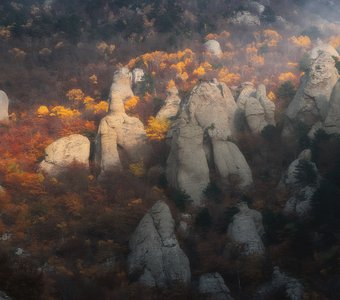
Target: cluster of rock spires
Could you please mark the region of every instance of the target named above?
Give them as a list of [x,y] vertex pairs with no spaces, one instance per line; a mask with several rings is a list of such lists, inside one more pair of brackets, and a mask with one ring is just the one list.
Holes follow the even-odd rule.
[[[190,196],[195,206],[203,206],[204,190],[208,187],[212,173],[218,176],[222,186],[232,185],[245,192],[253,183],[252,174],[245,158],[236,144],[239,123],[244,122],[252,134],[259,134],[268,125],[275,126],[275,104],[268,99],[265,86],[261,84],[256,87],[251,83],[246,82],[233,94],[226,84],[213,80],[209,82],[201,82],[194,88],[186,101],[181,101],[176,85],[168,88],[166,102],[155,117],[161,120],[166,119],[175,120],[168,135],[170,150],[166,166],[166,175],[169,185],[185,192]],[[129,242],[130,252],[128,259],[128,270],[131,277],[135,277],[143,284],[154,287],[168,287],[178,283],[188,285],[191,281],[191,275],[189,259],[181,248],[175,234],[175,222],[165,201],[158,201],[141,220]],[[134,91],[144,80],[144,73],[142,69],[135,69],[132,73],[126,68],[122,68],[114,74],[109,100],[109,113],[101,120],[96,141],[95,159],[100,166],[102,177],[112,171],[120,170],[125,163],[148,162],[152,154],[142,122],[137,118],[129,116],[125,113],[124,102],[134,95]],[[323,128],[330,133],[340,133],[340,83],[332,56],[339,56],[334,49],[320,45],[311,51],[309,70],[304,77],[297,94],[287,109],[286,134],[298,122],[302,122],[311,128]],[[284,181],[286,187],[293,195],[287,202],[283,212],[306,216],[311,208],[311,199],[318,188],[320,180],[316,166],[311,160],[311,150],[307,149],[289,166]],[[44,161],[40,165],[40,170],[52,176],[56,176],[75,161],[89,168],[90,142],[85,136],[74,134],[57,140],[46,148]],[[264,255],[265,249],[262,239],[264,232],[261,212],[251,209],[243,202],[238,205],[239,212],[233,217],[228,229],[228,236],[234,243],[242,245],[243,255]],[[286,275],[275,268],[272,282],[262,287],[257,294],[257,299],[263,299],[284,286],[290,299],[302,299],[302,286],[297,280]],[[203,295],[217,299],[231,299],[230,292],[219,273],[210,273],[201,275],[198,289]],[[5,93],[0,92],[0,121],[8,121],[8,99]],[[217,57],[222,53],[218,42],[210,41],[204,45],[206,51]],[[314,181],[305,183],[299,180],[301,172],[314,173]]]

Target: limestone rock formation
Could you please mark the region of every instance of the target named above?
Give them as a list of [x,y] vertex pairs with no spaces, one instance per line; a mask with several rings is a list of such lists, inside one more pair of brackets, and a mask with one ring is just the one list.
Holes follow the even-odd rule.
[[339,79],[333,90],[331,97],[330,102],[328,113],[324,123],[324,128],[327,133],[332,134],[340,134],[340,79]]
[[140,222],[129,241],[129,247],[131,251],[128,258],[128,271],[131,276],[139,276],[139,282],[145,285],[155,287],[168,287],[175,283],[185,284],[189,284],[191,279],[190,267],[188,258],[180,247],[174,232],[175,223],[173,219],[169,208],[166,203],[162,201],[158,201],[147,213]]
[[55,141],[51,144],[45,149],[45,156],[44,160],[40,164],[40,170],[52,176],[57,175],[74,162],[84,165],[87,169],[89,167],[90,145],[90,141],[85,137],[81,135],[77,134],[73,134],[59,139]]
[[229,22],[232,24],[238,25],[253,26],[257,26],[261,25],[261,23],[260,18],[256,15],[251,14],[249,11],[240,11],[236,13],[236,15],[229,19]]
[[261,213],[255,210],[249,208],[247,204],[242,202],[238,205],[239,211],[233,218],[232,222],[228,228],[228,236],[234,241],[243,245],[244,249],[243,254],[246,255],[250,255],[254,254],[259,255],[263,255],[265,250],[261,237],[264,233],[262,221],[262,217]]
[[222,53],[221,47],[219,42],[215,40],[209,40],[204,44],[204,48],[205,52],[206,52],[212,55],[212,56],[219,57],[223,54]]
[[207,299],[216,300],[230,300],[234,299],[230,296],[230,291],[226,285],[222,277],[219,273],[208,273],[200,276],[199,281],[199,290],[200,294],[203,294]]
[[189,195],[196,205],[202,205],[202,193],[209,183],[209,165],[213,166],[224,183],[228,184],[231,176],[237,176],[237,187],[243,189],[252,185],[252,177],[250,169],[244,157],[236,145],[229,140],[232,135],[236,132],[234,122],[237,106],[229,89],[225,84],[214,81],[208,82],[203,82],[194,88],[187,103],[182,108],[179,118],[175,123],[171,131],[172,137],[170,154],[167,163],[167,178],[170,185],[174,187],[182,190]]
[[7,95],[4,91],[0,90],[0,123],[7,123],[9,118],[8,113],[9,100]]
[[174,87],[170,87],[167,91],[167,97],[163,106],[157,114],[156,118],[159,119],[169,119],[173,118],[177,115],[180,108],[181,99],[180,99],[178,94],[178,90],[175,85]]
[[[128,116],[125,112],[124,104],[123,102],[124,98],[120,92],[114,82],[112,86],[116,86],[110,96],[110,113],[102,119],[100,123],[96,140],[96,162],[101,168],[101,175],[103,175],[109,171],[119,170],[121,167],[121,159],[119,155],[118,149],[121,149],[127,157],[129,163],[134,163],[142,161],[147,164],[151,153],[151,148],[148,144],[146,135],[143,123],[138,118]],[[124,77],[127,82],[128,78],[128,74],[125,72],[125,76],[121,75],[123,71],[120,71],[119,76]]]
[[203,192],[209,183],[209,169],[205,154],[203,147],[203,131],[201,127],[183,118],[178,123],[173,133],[171,144],[171,148],[169,156],[167,160],[167,165],[166,174],[168,182],[172,187],[185,192],[189,195],[196,205],[201,205],[202,197]]
[[265,284],[259,288],[254,298],[256,300],[275,299],[276,293],[283,289],[288,299],[293,300],[300,300],[304,299],[304,295],[303,286],[298,280],[280,271],[279,267],[274,267],[272,278],[270,282]]
[[250,129],[253,133],[259,133],[263,130],[265,126],[270,125],[275,126],[275,104],[268,99],[265,86],[261,83],[255,90],[254,84],[246,82],[241,86],[241,90],[237,100],[238,109],[237,114],[237,122],[242,122],[242,116],[243,114]]
[[[327,50],[332,46],[320,46],[320,45],[311,51],[309,56],[310,62],[308,68],[308,70],[301,80],[300,86],[294,98],[289,105],[286,112],[288,118],[287,122],[294,124],[298,122],[301,122],[310,128],[319,121],[324,121],[326,117],[329,107],[331,94],[338,79],[338,72],[335,66],[335,62],[332,56],[337,53],[335,49]],[[291,134],[289,128],[289,124],[286,124],[284,134],[287,135]]]
[[306,149],[300,154],[298,158],[291,163],[287,171],[284,181],[288,190],[290,190],[292,194],[291,198],[288,200],[284,208],[284,212],[287,214],[296,214],[302,217],[308,215],[311,209],[311,201],[313,197],[319,186],[320,180],[319,176],[318,171],[315,164],[311,160],[311,149]]
[[115,106],[117,103],[116,99],[117,100],[119,100],[123,102],[127,99],[134,96],[134,94],[131,88],[131,74],[128,68],[124,67],[115,72],[115,73],[113,77],[113,82],[110,89],[109,104],[109,111],[117,111],[117,108]]

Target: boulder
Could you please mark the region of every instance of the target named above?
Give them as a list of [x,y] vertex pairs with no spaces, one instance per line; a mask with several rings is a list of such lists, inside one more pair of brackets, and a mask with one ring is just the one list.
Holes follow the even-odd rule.
[[134,94],[131,87],[131,74],[127,67],[123,67],[115,72],[113,78],[113,82],[110,89],[109,104],[109,111],[116,111],[117,113],[117,109],[123,110],[121,109],[123,108],[116,107],[117,103],[123,105],[124,101],[128,99],[129,98],[134,96]]
[[228,235],[231,240],[240,244],[244,247],[243,254],[246,255],[263,255],[265,250],[261,237],[264,233],[262,221],[262,217],[261,213],[255,210],[249,208],[247,204],[242,202],[238,206],[240,211],[235,215],[234,215],[231,223],[228,228]]
[[221,275],[220,274],[215,272],[216,273],[209,273],[201,275],[199,279],[199,293],[205,295],[206,299],[217,300],[230,300],[234,299],[230,296],[230,291],[226,285]]
[[339,79],[333,90],[331,95],[329,108],[326,119],[325,118],[324,127],[325,131],[329,134],[336,134],[340,135],[340,79]]
[[204,44],[204,51],[215,57],[219,57],[223,54],[222,53],[221,47],[219,42],[215,40],[210,40],[205,43]]
[[280,271],[279,267],[274,267],[272,278],[272,280],[259,288],[255,295],[254,300],[275,299],[277,293],[284,289],[287,299],[294,300],[300,300],[304,299],[304,294],[303,285],[296,279]]
[[[338,79],[338,72],[335,66],[335,61],[329,51],[324,50],[324,47],[318,46],[317,48],[312,50],[309,56],[310,62],[306,74],[302,77],[300,86],[294,98],[290,103],[286,111],[286,115],[288,118],[287,122],[291,122],[292,124],[301,123],[305,124],[310,129],[313,125],[319,121],[324,121],[329,110],[330,98],[334,87]],[[285,130],[285,134],[289,135],[291,131]],[[285,127],[290,126],[287,123]],[[327,46],[328,49],[331,46]]]
[[9,119],[8,113],[9,101],[7,94],[4,91],[0,90],[0,123],[7,123]]
[[81,164],[86,168],[90,167],[89,166],[90,146],[90,141],[85,137],[81,135],[77,134],[73,134],[59,139],[55,141],[51,144],[45,149],[45,156],[44,160],[40,163],[39,168],[42,171],[52,176],[57,175],[65,170],[70,165],[75,162]]
[[254,1],[250,1],[247,5],[247,8],[252,12],[255,14],[260,15],[265,11],[265,6],[262,4],[258,2]]
[[200,126],[183,118],[177,124],[172,134],[171,148],[167,163],[166,175],[168,182],[171,186],[188,194],[194,202],[195,205],[201,205],[202,203],[203,192],[210,182],[209,175],[209,169],[205,154],[203,147],[203,131]]
[[266,125],[268,125],[266,121],[264,108],[262,107],[260,102],[256,98],[252,97],[249,97],[245,105],[245,115],[247,122],[248,125],[250,129],[253,133],[260,133]]
[[178,90],[175,85],[174,87],[170,87],[167,91],[167,97],[165,101],[165,103],[157,114],[156,117],[158,119],[170,119],[176,117],[179,111],[180,107],[181,100],[178,94]]
[[190,284],[191,274],[189,262],[188,258],[180,247],[174,232],[175,223],[169,208],[166,203],[162,201],[158,201],[146,214],[139,223],[129,242],[130,253],[128,257],[128,271],[130,276],[138,276],[139,283],[149,286],[162,288],[171,286],[173,284],[182,284],[186,285]]

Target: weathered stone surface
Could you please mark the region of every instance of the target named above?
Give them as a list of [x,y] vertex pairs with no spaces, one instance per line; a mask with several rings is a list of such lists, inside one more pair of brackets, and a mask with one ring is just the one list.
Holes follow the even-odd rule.
[[209,40],[204,44],[204,48],[205,52],[209,53],[211,55],[217,57],[219,57],[223,54],[222,53],[221,47],[219,42],[215,40]]
[[251,14],[249,11],[238,11],[235,16],[229,19],[229,22],[232,24],[238,25],[253,26],[259,26],[261,23],[259,17],[256,15]]
[[178,114],[180,107],[181,100],[178,95],[178,90],[175,85],[167,90],[167,97],[165,101],[165,103],[157,114],[156,118],[159,119],[169,119],[173,118]]
[[[289,105],[287,109],[286,114],[289,120],[294,123],[301,122],[310,128],[319,121],[324,121],[328,112],[330,99],[332,91],[338,79],[338,72],[335,66],[335,62],[330,51],[324,50],[325,47],[318,46],[317,48],[312,50],[310,54],[310,63],[306,75],[302,78],[300,86],[294,98]],[[289,135],[289,129],[284,132]],[[328,49],[331,46],[327,46]]]
[[284,288],[287,299],[294,300],[300,300],[304,299],[303,295],[304,293],[302,284],[296,279],[280,271],[279,267],[274,267],[272,278],[271,282],[265,284],[259,288],[254,298],[256,300],[275,299],[276,293]]
[[[284,213],[289,214],[295,214],[301,217],[307,216],[311,209],[311,202],[313,197],[319,186],[320,180],[317,168],[315,164],[311,160],[312,153],[310,149],[306,149],[301,153],[297,159],[292,162],[288,168],[284,181],[288,189],[292,193],[292,197],[288,200],[284,208]],[[301,182],[300,178],[305,178],[311,182]]]
[[204,130],[211,128],[213,128],[219,132],[220,137],[226,138],[236,132],[234,122],[237,106],[230,90],[224,83],[220,83],[215,80],[209,82],[203,82],[195,87],[192,92],[187,105],[188,114],[190,119],[196,120],[200,127]]
[[69,136],[61,138],[57,140],[48,146],[45,150],[45,158],[40,164],[39,168],[44,172],[50,175],[56,175],[61,172],[65,170],[65,168],[75,162],[82,164],[87,168],[89,167],[90,145],[90,141],[85,137],[78,134],[74,134]]
[[7,123],[9,118],[8,114],[9,100],[7,95],[4,91],[0,90],[0,123]]
[[330,102],[328,113],[324,123],[324,128],[327,133],[332,134],[340,134],[340,79],[339,79],[333,90],[331,97]]
[[265,126],[268,125],[265,118],[265,113],[264,109],[261,105],[261,104],[256,98],[252,97],[250,97],[247,101],[245,107],[245,116],[249,127],[252,132],[256,133],[260,133]]
[[230,291],[226,285],[222,277],[219,273],[208,273],[200,276],[199,281],[199,292],[204,295],[207,299],[216,300],[230,300],[234,299],[230,296]]
[[124,67],[115,72],[115,73],[113,77],[113,82],[110,89],[109,104],[109,111],[119,112],[123,112],[124,107],[122,107],[125,100],[129,98],[134,96],[133,92],[131,88],[131,74],[127,68],[125,67]]
[[169,156],[167,160],[167,167],[166,174],[168,182],[171,186],[185,192],[189,195],[196,205],[202,205],[202,194],[204,190],[208,185],[210,181],[209,176],[209,168],[207,163],[203,146],[203,131],[197,124],[191,123],[184,119],[181,119],[173,132],[173,137],[171,143],[171,148]]
[[275,116],[275,106],[274,102],[273,102],[268,99],[265,85],[261,84],[257,87],[256,97],[264,109],[265,115],[265,119],[268,125],[272,125],[274,126],[276,125]]
[[263,255],[265,250],[261,237],[264,233],[262,222],[262,215],[257,211],[249,208],[246,203],[239,203],[238,207],[240,211],[233,218],[232,222],[228,228],[228,236],[234,241],[243,245],[244,249],[243,254],[246,255],[250,255],[254,254],[259,255]]
[[135,68],[134,70],[133,68],[132,75],[132,84],[137,84],[144,81],[144,70],[139,68]]
[[131,238],[129,242],[129,247],[131,251],[128,258],[128,271],[131,276],[139,276],[139,282],[148,286],[167,287],[177,283],[186,284],[190,284],[191,276],[189,261],[187,257],[179,245],[174,232],[174,222],[169,207],[162,201],[158,201],[147,213],[140,222]]

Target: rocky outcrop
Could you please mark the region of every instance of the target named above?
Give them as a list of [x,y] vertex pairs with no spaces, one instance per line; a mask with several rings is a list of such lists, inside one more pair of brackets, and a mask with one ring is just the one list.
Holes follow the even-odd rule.
[[144,70],[139,68],[135,68],[132,72],[132,88],[135,95],[142,96],[145,92],[145,75]]
[[69,136],[61,138],[57,140],[48,146],[45,150],[45,156],[44,160],[40,163],[39,168],[42,171],[52,176],[57,175],[65,170],[70,165],[75,162],[81,164],[86,168],[90,167],[89,166],[90,146],[90,141],[85,137],[78,134],[74,134]]
[[261,23],[260,18],[256,15],[251,14],[249,11],[238,11],[233,17],[229,19],[229,23],[237,25],[253,26],[257,26],[261,25]]
[[171,86],[167,91],[167,97],[165,101],[165,103],[157,114],[156,118],[159,119],[170,119],[176,117],[179,111],[180,107],[181,99],[180,99],[178,94],[178,90],[175,86]]
[[223,54],[222,53],[221,47],[219,42],[215,40],[210,40],[205,43],[204,44],[204,51],[215,57],[219,57]]
[[158,201],[147,213],[140,222],[129,241],[130,253],[128,259],[128,271],[131,277],[137,276],[140,283],[148,286],[157,287],[167,287],[177,283],[186,285],[190,283],[191,275],[189,261],[187,257],[179,245],[174,232],[175,223],[172,217],[169,207],[162,201]]
[[335,66],[335,61],[332,56],[338,57],[336,50],[327,45],[319,45],[310,52],[308,69],[305,75],[302,77],[300,86],[294,98],[289,105],[286,112],[287,120],[287,124],[285,126],[284,135],[291,135],[291,124],[302,123],[306,125],[310,129],[313,125],[319,121],[324,121],[329,110],[330,98],[334,87],[338,79],[338,72]]
[[330,100],[330,103],[328,113],[324,123],[324,128],[327,133],[332,134],[340,134],[340,79],[339,79],[333,90]]
[[[118,91],[116,86],[110,97],[110,113],[102,119],[100,123],[96,140],[96,162],[101,168],[101,176],[108,172],[118,170],[121,168],[121,159],[118,150],[119,148],[126,157],[128,163],[134,163],[142,161],[147,164],[151,153],[151,148],[148,144],[146,135],[143,123],[138,118],[129,116],[125,112],[122,94]],[[124,73],[127,79],[127,73]],[[114,86],[115,82],[111,85]],[[122,72],[118,74],[123,74]]]
[[262,221],[262,217],[261,213],[255,210],[249,208],[247,204],[242,202],[238,206],[239,210],[240,210],[237,214],[233,216],[232,222],[228,228],[228,235],[231,240],[242,245],[243,247],[243,255],[263,255],[265,250],[263,243],[261,238],[264,232]]
[[117,108],[115,106],[118,100],[123,102],[129,98],[134,96],[134,94],[131,87],[131,74],[128,68],[124,67],[115,72],[115,73],[113,77],[113,82],[110,89],[109,104],[109,111],[117,111]]
[[275,299],[276,293],[284,289],[287,299],[294,300],[300,300],[304,299],[304,295],[303,286],[298,280],[280,271],[279,267],[274,267],[272,278],[270,282],[265,284],[259,288],[253,300],[264,300]]
[[7,123],[9,118],[8,114],[9,100],[7,95],[4,91],[0,90],[0,123]]
[[288,190],[291,192],[292,196],[287,202],[284,208],[284,212],[287,214],[296,214],[299,216],[307,216],[311,209],[311,202],[313,197],[319,186],[320,180],[319,176],[318,171],[315,164],[311,160],[311,149],[306,149],[300,154],[298,158],[291,163],[284,178],[284,182]]
[[196,124],[191,122],[186,118],[182,117],[179,121],[172,133],[173,135],[171,143],[171,148],[167,163],[166,175],[169,185],[188,194],[194,202],[195,205],[202,205],[202,194],[209,183],[209,169],[205,154],[203,147],[203,131],[201,127]]
[[208,273],[200,276],[199,281],[199,293],[204,295],[206,299],[215,300],[230,300],[234,299],[230,296],[230,291],[226,285],[222,277],[219,273]]
[[244,157],[236,145],[230,141],[230,138],[236,131],[234,122],[237,106],[229,89],[225,84],[214,81],[208,82],[203,82],[194,88],[187,103],[183,107],[178,120],[175,123],[171,131],[172,137],[170,154],[167,163],[167,176],[169,184],[174,187],[182,190],[190,196],[196,205],[202,205],[202,193],[209,183],[209,165],[217,172],[223,182],[228,184],[231,176],[237,177],[235,187],[243,189],[249,187],[252,183],[252,177],[250,169]]
[[254,133],[259,133],[263,130],[265,126],[270,125],[275,126],[275,104],[268,99],[265,86],[261,83],[256,90],[252,83],[247,82],[242,85],[241,90],[239,96],[237,100],[238,109],[237,114],[237,122],[242,122],[243,114],[248,124],[249,129]]

